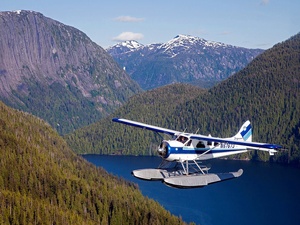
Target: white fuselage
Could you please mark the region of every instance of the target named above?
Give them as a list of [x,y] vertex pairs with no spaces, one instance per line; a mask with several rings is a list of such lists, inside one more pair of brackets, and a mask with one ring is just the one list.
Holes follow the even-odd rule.
[[[209,143],[205,142],[194,146],[193,144],[194,140],[188,140],[183,143],[179,141],[175,140],[171,140],[167,141],[165,139],[159,147],[158,152],[161,157],[168,161],[175,161],[198,160],[205,160],[222,157],[228,156],[230,155],[242,153],[247,151],[247,148],[245,146],[241,146],[224,143],[217,143],[215,146],[214,143]],[[198,142],[197,140],[194,141]]]

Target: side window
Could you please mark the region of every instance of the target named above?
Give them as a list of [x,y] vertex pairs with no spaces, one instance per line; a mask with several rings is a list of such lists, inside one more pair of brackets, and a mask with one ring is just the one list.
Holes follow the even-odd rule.
[[201,141],[200,140],[196,146],[196,148],[205,148],[205,146],[203,142]]

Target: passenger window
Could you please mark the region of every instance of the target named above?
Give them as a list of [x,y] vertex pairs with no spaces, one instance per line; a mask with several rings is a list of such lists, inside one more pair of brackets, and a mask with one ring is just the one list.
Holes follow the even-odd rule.
[[205,146],[203,142],[201,141],[200,140],[196,146],[196,148],[205,148]]

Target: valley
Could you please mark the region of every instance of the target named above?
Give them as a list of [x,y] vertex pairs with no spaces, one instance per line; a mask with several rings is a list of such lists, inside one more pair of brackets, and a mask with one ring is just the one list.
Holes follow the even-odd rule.
[[174,216],[157,202],[142,195],[137,184],[111,174],[86,161],[80,154],[147,156],[153,155],[162,137],[149,132],[112,123],[112,118],[119,117],[173,129],[212,135],[222,137],[231,136],[244,121],[249,119],[253,125],[253,141],[279,143],[286,149],[271,157],[266,153],[250,152],[240,158],[300,167],[300,33],[266,50],[242,48],[187,35],[179,35],[168,42],[143,46],[137,42],[132,41],[114,46],[106,50],[99,46],[80,30],[47,17],[38,12],[26,10],[13,11],[0,12],[0,168],[0,224],[7,224],[138,224],[188,224],[179,216]]

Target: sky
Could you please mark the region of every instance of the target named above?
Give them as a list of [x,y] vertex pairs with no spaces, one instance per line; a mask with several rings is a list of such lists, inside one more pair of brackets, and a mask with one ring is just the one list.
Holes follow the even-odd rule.
[[29,10],[40,12],[45,16],[74,27],[82,31],[86,34],[95,42],[103,48],[107,48],[119,42],[127,40],[135,40],[144,45],[156,43],[164,43],[170,40],[179,34],[190,35],[210,40],[241,47],[267,49],[278,43],[284,41],[300,32],[300,0],[184,0],[95,0],[82,1],[78,0],[0,0],[0,11]]

